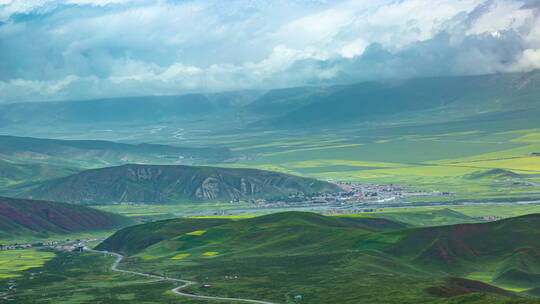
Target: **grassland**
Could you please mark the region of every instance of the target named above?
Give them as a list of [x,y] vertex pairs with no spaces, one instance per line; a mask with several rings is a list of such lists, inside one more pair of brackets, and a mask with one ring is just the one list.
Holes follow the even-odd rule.
[[[495,198],[528,197],[535,197],[534,192],[540,194],[540,187],[529,184],[511,184],[503,182],[505,178],[500,176],[486,176],[476,179],[470,177],[481,172],[497,169],[503,169],[519,175],[519,179],[526,181],[535,181],[540,175],[540,157],[531,154],[540,151],[540,144],[537,140],[540,129],[515,129],[505,132],[504,127],[497,129],[457,123],[448,127],[430,130],[423,127],[411,128],[407,131],[389,130],[378,132],[356,131],[346,129],[334,130],[326,134],[315,134],[303,133],[296,135],[288,133],[266,133],[258,137],[242,134],[244,141],[220,143],[231,149],[244,154],[246,158],[228,166],[261,168],[323,179],[334,179],[344,181],[374,183],[399,183],[416,185],[418,189],[448,191],[456,193],[455,199],[491,200]],[[447,131],[453,128],[463,130],[452,132]]]
[[[60,253],[39,268],[22,271],[23,276],[9,279],[0,279],[0,293],[6,292],[10,282],[15,284],[18,292],[10,298],[17,303],[66,303],[70,304],[89,303],[110,303],[115,304],[146,303],[169,303],[188,304],[209,302],[189,299],[172,294],[169,290],[174,287],[172,283],[145,279],[138,277],[111,272],[109,268],[114,259],[109,256],[91,253]],[[312,295],[330,291],[326,300],[332,301],[332,296],[339,292],[343,295],[349,293],[354,288],[361,298],[349,297],[339,303],[358,303],[357,300],[369,301],[376,296],[386,303],[415,303],[419,296],[425,296],[424,288],[440,283],[444,285],[444,280],[431,281],[384,275],[375,275],[365,276],[358,270],[353,272],[348,276],[340,276],[328,282],[326,278],[328,267],[322,266],[317,274],[311,273],[309,278],[292,272],[281,274],[270,271],[261,273],[256,264],[263,260],[249,259],[248,263],[252,266],[239,273],[235,267],[239,264],[232,264],[219,268],[219,274],[206,267],[196,274],[197,278],[212,284],[212,288],[204,290],[203,294],[227,294],[234,296],[257,293],[257,298],[266,297],[268,288],[280,288],[280,293],[276,298],[276,303],[285,303],[292,300],[294,295],[303,294],[303,303],[325,303],[325,297],[316,297]],[[529,300],[510,299],[492,294],[470,294],[449,299],[436,298],[423,302],[431,304],[449,304],[458,303],[479,304],[483,303],[530,304],[536,302]],[[290,257],[280,262],[276,259],[272,259],[273,269],[285,269],[300,266],[305,269],[331,258],[339,258],[338,255],[317,258],[313,257],[307,260]],[[259,276],[269,276],[265,279],[252,280],[251,273],[255,273],[259,270]],[[285,279],[288,287],[283,289],[273,281]],[[237,274],[237,278],[223,279],[222,274]],[[170,271],[158,272],[160,274],[177,275]],[[229,304],[230,302],[213,301],[217,304]],[[316,287],[315,282],[323,282],[322,287]],[[201,293],[197,287],[190,292]],[[350,264],[349,268],[354,269],[356,265]],[[404,291],[408,291],[409,295],[403,296]],[[363,276],[362,280],[358,280],[358,276]],[[218,260],[205,259],[209,262]],[[409,289],[415,285],[413,292]],[[330,288],[329,283],[334,286]]]
[[[520,248],[536,248],[536,218],[525,218],[525,222],[515,220],[487,229],[486,223],[461,233],[462,228],[442,228],[410,229],[412,222],[417,226],[432,226],[475,221],[468,216],[475,216],[489,210],[502,214],[509,210],[526,213],[533,211],[540,207],[525,205],[518,211],[507,206],[497,205],[494,209],[488,208],[481,210],[479,206],[458,206],[459,213],[453,210],[436,208],[404,208],[352,217],[348,216],[324,217],[307,213],[286,213],[236,219],[213,218],[179,219],[155,222],[124,229],[110,239],[123,247],[117,250],[130,255],[120,267],[157,274],[192,279],[213,286],[209,289],[189,288],[190,292],[207,295],[264,299],[286,304],[296,295],[303,295],[302,303],[338,303],[347,304],[368,303],[411,304],[415,303],[446,304],[462,303],[531,304],[540,302],[534,299],[516,298],[517,294],[529,297],[535,288],[523,275],[509,281],[507,274],[527,260],[530,274],[536,274],[537,260],[524,250],[512,255],[514,245]],[[0,294],[7,291],[8,284],[16,284],[17,292],[12,298],[18,303],[186,303],[200,303],[170,294],[171,283],[149,280],[138,277],[111,272],[109,268],[114,258],[94,253],[57,253],[23,250],[17,256],[52,255],[38,264],[29,260],[28,265],[33,268],[16,270],[16,276],[0,278]],[[440,242],[456,262],[449,268],[441,254],[430,245]],[[481,255],[474,258],[461,252],[462,243]],[[526,237],[515,238],[512,234],[524,235],[523,228],[532,229]],[[493,254],[482,256],[483,248],[494,248]],[[454,279],[460,276],[474,281]],[[505,246],[494,245],[498,242],[505,242]],[[492,285],[479,285],[478,281]]]
[[[454,206],[450,207],[450,210],[458,212],[466,216],[473,217],[482,217],[487,216],[504,218],[513,217],[536,213],[540,215],[540,204],[515,204],[501,203],[499,204],[476,204],[460,206]],[[376,216],[384,216],[385,213],[401,213],[406,214],[410,213],[417,214],[435,214],[439,211],[448,208],[446,207],[417,207],[413,208],[397,208],[385,209],[381,212],[367,213]]]
[[218,202],[214,203],[181,204],[173,205],[130,205],[126,204],[120,205],[104,205],[94,207],[107,212],[116,213],[133,218],[140,221],[146,221],[158,218],[162,219],[176,217],[175,214],[185,215],[194,214],[207,214],[210,216],[219,215],[221,211],[232,209],[245,208],[251,207],[251,204],[243,203],[221,203]]
[[478,222],[478,220],[472,217],[448,208],[409,208],[405,209],[399,208],[391,208],[376,212],[367,212],[356,214],[342,214],[336,216],[341,216],[367,218],[382,218],[407,224],[413,227],[438,226]]
[[[457,194],[456,199],[490,200],[495,198],[530,197],[540,196],[539,187],[528,184],[509,185],[496,176],[477,179],[467,178],[475,173],[497,169],[504,169],[519,175],[523,181],[536,181],[540,176],[540,157],[531,154],[540,151],[538,136],[540,129],[536,128],[537,119],[517,119],[510,115],[499,119],[496,124],[489,121],[453,121],[437,124],[424,124],[422,119],[397,128],[392,124],[381,124],[381,127],[365,126],[340,127],[314,132],[307,130],[274,130],[246,132],[212,132],[202,135],[195,132],[189,136],[189,142],[194,145],[228,149],[233,152],[230,163],[207,161],[206,164],[228,167],[255,168],[324,179],[372,183],[400,183],[416,185],[418,189],[449,191]],[[153,211],[145,215],[162,215],[169,212]],[[212,130],[216,126],[208,122],[206,128]]]
[[18,250],[0,251],[0,279],[13,278],[22,276],[21,272],[28,269],[41,267],[49,260],[55,256],[53,252],[41,251],[34,249],[22,249]]
[[[110,271],[110,266],[114,260],[114,257],[92,253],[71,253],[59,252],[57,256],[49,260],[41,267],[22,271],[19,277],[0,279],[0,294],[12,295],[9,299],[16,303],[64,303],[68,304],[95,303],[127,304],[132,303],[176,303],[180,304],[205,303],[204,301],[198,301],[174,295],[170,291],[174,286],[169,282],[156,281],[135,276],[121,274]],[[16,285],[16,294],[11,293],[7,290],[10,283]],[[216,304],[225,304],[217,301]]]
[[[165,273],[169,276],[189,278],[212,285],[210,289],[190,291],[195,293],[219,296],[253,298],[285,303],[295,295],[302,294],[305,303],[471,303],[539,303],[535,300],[518,299],[514,292],[530,291],[533,286],[521,279],[514,281],[514,284],[502,283],[501,279],[511,270],[516,269],[513,263],[523,257],[530,258],[529,267],[537,267],[538,262],[533,253],[519,248],[537,248],[536,232],[520,238],[514,236],[524,234],[524,229],[534,229],[538,223],[538,216],[511,220],[504,222],[416,229],[404,229],[393,220],[378,218],[325,217],[304,213],[283,213],[229,222],[204,228],[205,233],[190,234],[191,230],[173,234],[159,242],[130,251],[130,256],[120,267],[151,273]],[[120,251],[125,252],[121,241],[147,230],[128,228],[103,244],[111,251],[117,243]],[[475,278],[481,273],[491,276],[489,282],[505,289],[455,277]],[[183,226],[183,220],[168,221],[167,225]],[[448,211],[444,211],[456,217],[467,217]],[[444,214],[430,214],[438,219]],[[419,216],[407,214],[409,220]],[[533,275],[537,271],[532,268],[528,271]],[[506,246],[494,245],[502,241]],[[202,219],[200,227],[208,220]]]
[[50,241],[64,241],[69,240],[92,239],[94,238],[99,239],[103,239],[108,237],[118,230],[116,229],[111,229],[109,230],[103,230],[83,232],[78,233],[58,234],[50,234],[46,236],[41,236],[41,237],[29,235],[22,235],[14,237],[4,238],[0,238],[0,244],[13,244],[40,243]]

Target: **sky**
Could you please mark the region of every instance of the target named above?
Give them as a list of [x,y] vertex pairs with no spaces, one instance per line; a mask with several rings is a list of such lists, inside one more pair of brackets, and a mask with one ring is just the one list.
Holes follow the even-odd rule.
[[525,72],[540,68],[540,0],[226,0],[63,0],[0,0],[0,103],[91,99],[128,96],[173,95],[195,92],[211,92],[250,89],[264,89],[310,85],[327,85],[375,80],[398,79],[417,77],[473,75],[512,72]]

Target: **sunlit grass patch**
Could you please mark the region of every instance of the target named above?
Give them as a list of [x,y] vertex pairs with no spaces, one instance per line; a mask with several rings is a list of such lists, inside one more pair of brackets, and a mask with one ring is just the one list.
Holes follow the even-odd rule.
[[471,131],[453,132],[452,133],[436,134],[436,136],[440,136],[449,137],[456,136],[471,135],[475,134],[482,133],[482,131],[476,130],[471,130]]
[[122,215],[130,217],[141,216],[153,216],[164,215],[168,213],[161,213],[157,212],[155,213],[131,213],[124,214]]
[[540,129],[535,129],[531,130],[527,130],[530,131],[521,136],[513,139],[510,141],[514,142],[531,143],[540,143]]
[[247,146],[242,147],[232,148],[229,150],[236,151],[241,151],[248,150],[265,148],[272,147],[287,147],[306,144],[304,143],[306,142],[276,142],[272,143],[262,144],[257,145]]
[[488,283],[492,282],[493,278],[493,273],[489,272],[473,272],[466,276],[467,279],[475,280],[480,281],[486,283]]
[[204,234],[205,232],[206,234],[206,230],[196,230],[198,231],[193,231],[185,234],[188,235],[199,236]]
[[335,149],[361,146],[364,144],[345,144],[343,145],[323,146],[314,147],[308,148],[293,149],[289,150],[270,153],[263,154],[263,156],[267,156],[283,154],[290,153],[306,151],[319,150]]
[[252,218],[255,216],[244,215],[236,216],[230,215],[226,215],[224,216],[200,216],[192,217],[190,218],[203,219],[227,219],[238,220],[243,219]]
[[409,166],[411,167],[395,168],[391,168],[368,170],[349,171],[341,172],[326,172],[314,175],[315,176],[322,179],[327,178],[345,181],[370,181],[375,182],[379,179],[388,179],[388,181],[414,183],[418,184],[420,179],[424,178],[441,177],[461,177],[476,171],[479,169],[462,167],[440,166]]
[[495,275],[491,272],[474,272],[466,276],[467,279],[479,281],[496,286],[502,289],[514,292],[521,292],[529,290],[531,288],[528,288],[510,287],[498,284],[494,284],[493,280]]
[[330,159],[315,159],[313,160],[300,161],[294,162],[285,163],[282,165],[286,167],[297,168],[307,168],[320,167],[340,165],[344,166],[359,167],[383,167],[383,168],[408,166],[404,164],[394,163],[379,162],[359,161],[350,160]]
[[[452,164],[470,162],[498,161],[510,158],[529,157],[531,153],[540,151],[540,144],[530,144],[528,145],[523,145],[515,147],[508,149],[503,149],[498,151],[486,153],[478,154],[470,156],[458,158],[443,159],[423,162],[429,164]],[[517,145],[520,143],[515,143],[513,144]]]
[[16,250],[0,251],[0,278],[8,278],[17,277],[21,275],[19,272],[32,268],[42,267],[44,263],[55,256],[53,252],[40,251],[33,249],[25,249],[23,250]]
[[220,164],[221,167],[236,168],[248,168],[272,171],[290,174],[295,175],[302,175],[297,172],[288,168],[283,167],[283,166],[271,164],[254,165],[250,165],[235,163],[233,164]]
[[184,254],[179,254],[171,258],[171,259],[176,260],[183,259],[191,255],[188,253],[182,253]]
[[509,291],[516,292],[522,292],[530,290],[532,288],[518,288],[510,287],[500,286],[496,286],[498,287]]
[[509,170],[535,171],[540,171],[540,157],[534,156],[526,157],[510,159],[492,160],[481,161],[469,162],[457,163],[453,165],[460,166],[473,166],[481,168],[499,168]]
[[219,252],[211,251],[207,252],[206,252],[201,255],[205,256],[210,257],[212,256],[215,256],[219,254]]

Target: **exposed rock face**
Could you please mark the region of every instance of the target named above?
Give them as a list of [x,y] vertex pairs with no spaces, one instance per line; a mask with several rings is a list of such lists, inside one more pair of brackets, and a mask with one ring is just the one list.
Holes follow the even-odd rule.
[[250,169],[186,166],[125,165],[117,167],[89,170],[67,177],[34,184],[20,190],[16,195],[20,197],[80,203],[134,202],[155,203],[170,203],[192,201],[228,201],[236,199],[246,199],[285,196],[291,193],[333,192],[338,190],[337,186],[323,181],[274,172]]
[[219,181],[215,178],[211,177],[207,177],[203,182],[200,187],[197,188],[195,194],[198,199],[203,200],[213,200],[218,198],[219,196],[220,188]]

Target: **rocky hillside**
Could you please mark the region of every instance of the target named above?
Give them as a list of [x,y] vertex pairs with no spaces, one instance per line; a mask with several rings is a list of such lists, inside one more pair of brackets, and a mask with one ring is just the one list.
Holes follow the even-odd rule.
[[228,201],[236,199],[243,199],[286,196],[292,193],[313,193],[338,191],[338,186],[327,182],[280,173],[253,169],[225,168],[197,166],[134,165],[122,166],[88,170],[66,177],[33,184],[21,188],[11,189],[19,197],[81,203],[133,202],[158,203],[192,202],[203,201]]
[[46,237],[50,234],[59,234],[116,228],[128,225],[132,221],[125,217],[91,208],[63,203],[29,200],[0,197],[0,238],[5,239],[22,236]]

